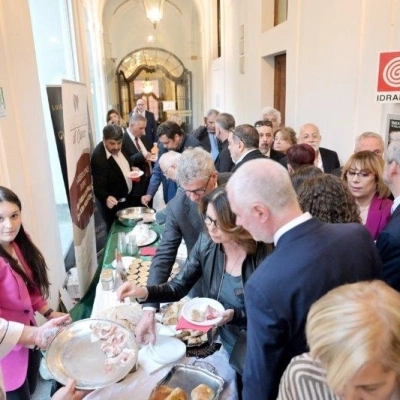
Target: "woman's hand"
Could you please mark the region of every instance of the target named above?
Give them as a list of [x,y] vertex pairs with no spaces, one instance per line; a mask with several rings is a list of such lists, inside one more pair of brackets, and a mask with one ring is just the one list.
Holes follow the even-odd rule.
[[126,282],[122,284],[122,286],[118,289],[117,294],[117,300],[120,301],[127,297],[143,298],[147,297],[148,293],[147,288],[143,287],[140,287],[135,285],[130,282]]
[[216,325],[221,326],[229,322],[233,319],[234,315],[234,310],[232,309],[227,309],[222,313],[222,317],[221,321]]
[[54,311],[49,315],[48,319],[50,320],[68,315],[68,314],[62,312]]
[[79,400],[83,399],[86,395],[90,393],[92,391],[81,390],[77,390],[75,386],[75,382],[73,379],[69,378],[68,379],[66,386],[61,388],[55,393],[51,399],[54,400]]

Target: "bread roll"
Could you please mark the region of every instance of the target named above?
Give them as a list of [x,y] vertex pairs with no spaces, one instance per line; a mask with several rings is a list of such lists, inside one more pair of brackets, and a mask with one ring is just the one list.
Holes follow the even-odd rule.
[[181,388],[177,387],[168,395],[165,400],[188,400],[186,394]]
[[157,387],[152,394],[150,400],[165,400],[168,396],[173,390],[173,388],[165,385],[163,385],[158,387]]
[[208,386],[204,384],[199,384],[198,386],[191,391],[191,400],[212,400],[214,399],[215,393],[213,389]]

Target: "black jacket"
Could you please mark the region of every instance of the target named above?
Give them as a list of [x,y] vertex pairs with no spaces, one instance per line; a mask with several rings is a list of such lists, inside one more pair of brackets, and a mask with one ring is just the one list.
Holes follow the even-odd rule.
[[[155,301],[164,302],[177,301],[185,296],[199,279],[202,278],[203,292],[203,296],[217,300],[224,272],[225,260],[225,255],[221,244],[214,243],[207,233],[201,233],[184,266],[177,276],[167,283],[148,287],[149,296],[146,301]],[[263,243],[258,243],[257,250],[255,254],[247,256],[242,266],[242,282],[244,286],[249,277],[257,267],[271,251],[271,246]],[[242,324],[245,316],[236,312],[232,323],[238,323]]]

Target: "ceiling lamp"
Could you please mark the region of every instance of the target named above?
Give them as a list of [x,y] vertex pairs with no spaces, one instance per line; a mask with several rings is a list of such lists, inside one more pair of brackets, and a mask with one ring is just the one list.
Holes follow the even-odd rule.
[[153,90],[153,83],[146,78],[145,77],[145,81],[143,83],[143,92],[147,94],[151,93]]
[[162,20],[163,16],[163,12],[164,4],[165,0],[143,0],[143,2],[145,9],[147,18],[153,23],[154,28],[156,28],[156,24]]

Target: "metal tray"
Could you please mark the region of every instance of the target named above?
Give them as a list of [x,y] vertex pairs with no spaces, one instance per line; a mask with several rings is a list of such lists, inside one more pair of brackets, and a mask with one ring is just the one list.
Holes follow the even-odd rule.
[[[133,334],[123,326],[115,322],[102,319],[85,319],[70,324],[56,335],[46,350],[46,363],[50,372],[57,381],[65,385],[67,382],[68,377],[75,379],[77,388],[90,390],[100,388],[119,381],[125,377],[135,366],[137,362],[137,345]],[[127,336],[127,341],[125,344],[125,348],[136,350],[136,356],[131,362],[124,366],[116,366],[110,371],[106,371],[105,364],[106,356],[100,348],[101,341],[93,341],[91,337],[93,332],[91,325],[97,322],[104,323],[108,325],[116,325],[119,331],[123,331]]]
[[[215,393],[214,400],[218,399],[223,389],[224,381],[221,377],[217,375],[214,367],[208,363],[200,361],[195,361],[192,365],[186,364],[178,364],[174,365],[167,375],[157,383],[150,396],[150,400],[158,386],[167,385],[171,387],[179,387],[183,389],[189,398],[192,390],[200,384],[204,384],[213,389]],[[202,365],[203,367],[197,366]]]

